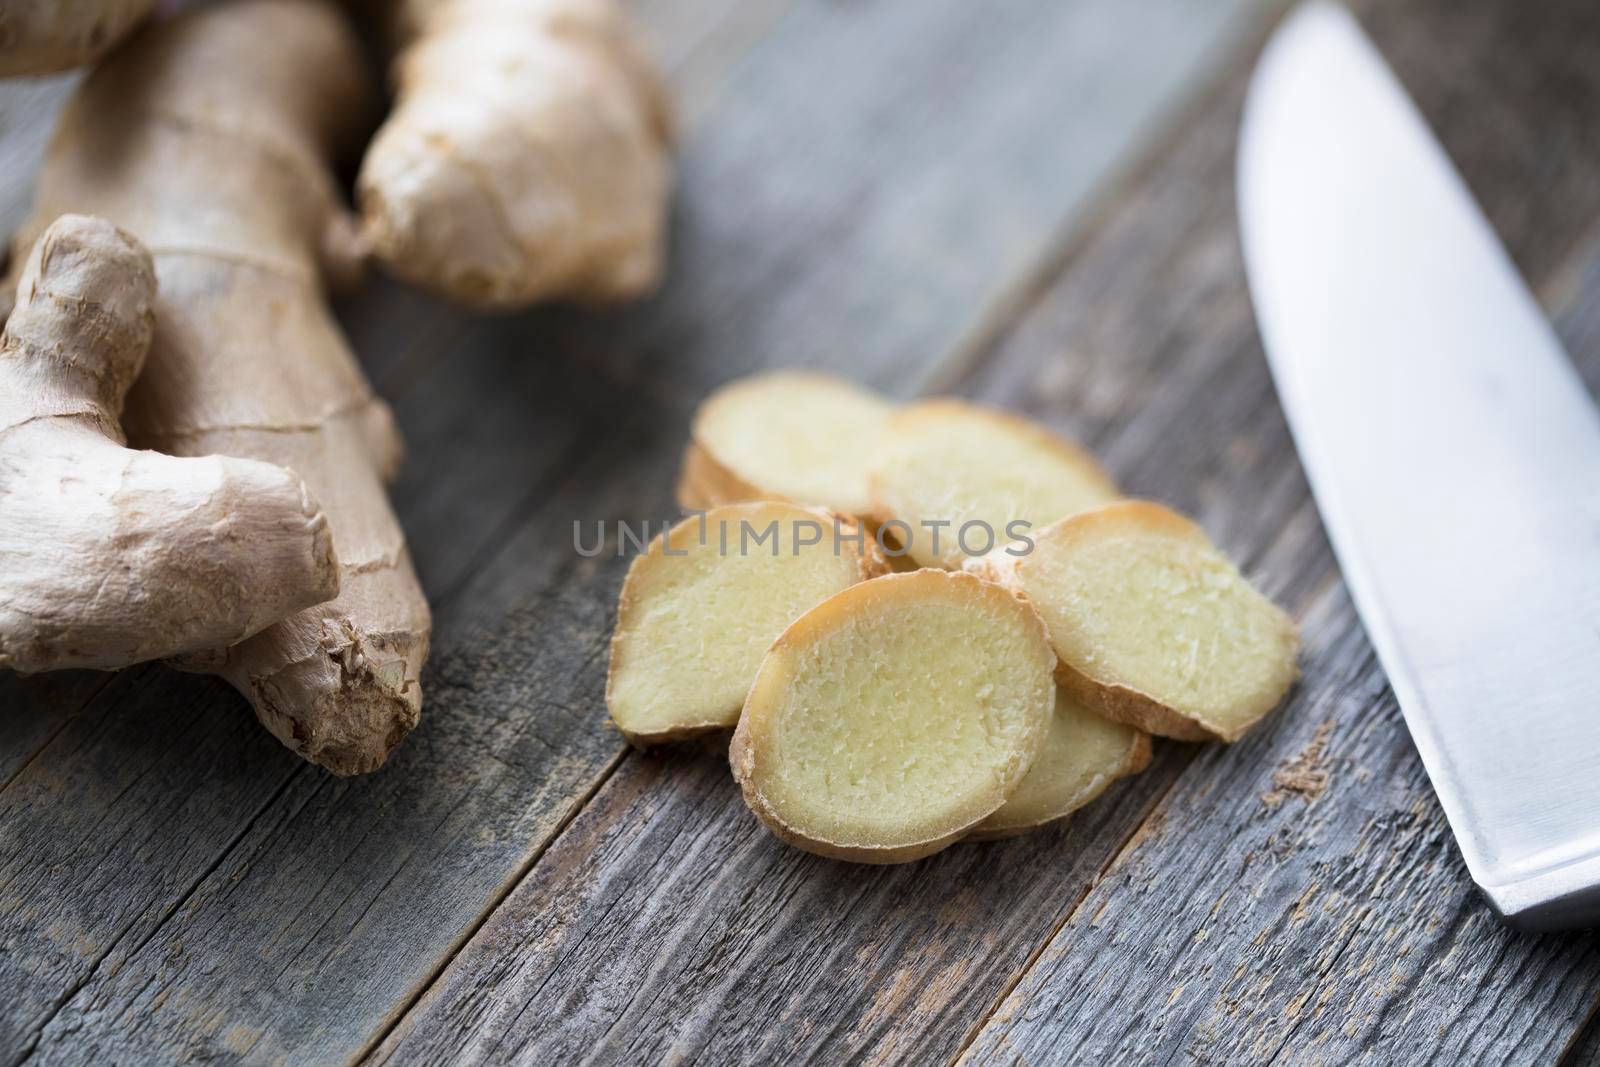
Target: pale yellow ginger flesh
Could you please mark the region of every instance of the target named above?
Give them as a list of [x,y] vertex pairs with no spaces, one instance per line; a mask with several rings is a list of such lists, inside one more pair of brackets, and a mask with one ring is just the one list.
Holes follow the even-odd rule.
[[1151,757],[1150,735],[1126,724],[1109,720],[1088,710],[1058,687],[1055,708],[1041,753],[1005,805],[985,820],[969,836],[969,840],[989,840],[1013,836],[1046,825],[1080,809],[1101,795],[1115,780],[1143,771]]
[[[887,421],[881,446],[874,453],[869,478],[874,517],[889,530],[897,530],[896,521],[910,527],[909,555],[923,566],[959,567],[967,557],[981,555],[1029,529],[1010,525],[1025,521],[1034,531],[1060,519],[1120,498],[1117,488],[1093,458],[1073,444],[1017,416],[951,399],[935,399],[902,408]],[[960,528],[973,524],[963,539]]]
[[1053,657],[1037,614],[1003,588],[966,574],[923,570],[879,578],[850,587],[807,612],[783,633],[763,660],[733,738],[730,763],[749,807],[780,838],[819,855],[872,863],[909,861],[943,849],[994,813],[1012,795],[1040,752],[1054,704]]
[[679,501],[685,508],[700,508],[743,500],[777,499],[823,507],[849,515],[866,516],[872,511],[866,471],[894,407],[878,396],[839,378],[802,372],[776,372],[734,381],[713,393],[697,410],[679,484]]
[[1090,709],[1158,735],[1189,740],[1236,740],[1280,702],[1297,675],[1297,635],[1291,619],[1250,585],[1193,522],[1160,505],[1130,500],[1066,519],[1036,534],[1033,552],[1017,558],[998,553],[988,561],[992,575],[1023,595],[1042,614],[1061,663],[1058,676],[1065,687]]
[[103,219],[69,215],[53,221],[25,259],[15,305],[0,339],[0,667],[27,672],[75,667],[110,669],[241,641],[294,612],[335,596],[339,578],[327,521],[297,477],[278,466],[227,457],[179,458],[126,448],[119,419],[124,396],[143,365],[154,329],[155,273],[148,253],[130,236]]
[[672,178],[670,115],[661,77],[641,49],[615,0],[394,0],[373,5],[382,14],[393,48],[394,108],[368,149],[356,183],[365,239],[388,272],[462,303],[485,308],[514,308],[547,298],[610,300],[636,297],[656,287],[662,274],[667,200]]
[[296,471],[325,508],[340,564],[340,594],[232,646],[185,658],[183,666],[219,673],[248,697],[264,724],[292,750],[340,774],[373,770],[418,721],[431,618],[383,484],[397,469],[402,447],[387,406],[374,395],[326,304],[325,281],[349,270],[354,226],[342,207],[330,161],[359,140],[369,91],[360,46],[337,8],[323,0],[222,0],[157,24],[114,53],[83,83],[64,112],[38,181],[33,233],[65,211],[101,214],[138,236],[153,254],[159,283],[155,335],[146,368],[129,395],[123,421],[131,443],[175,455],[223,454],[267,461]]
[[93,61],[112,48],[153,9],[157,0],[3,0],[0,4],[0,77],[36,76],[60,72]]
[[607,685],[607,701],[613,721],[629,740],[642,746],[735,726],[763,654],[782,631],[806,610],[855,583],[886,570],[869,536],[856,543],[860,528],[831,513],[784,503],[769,502],[721,507],[678,524],[632,563],[620,596]]

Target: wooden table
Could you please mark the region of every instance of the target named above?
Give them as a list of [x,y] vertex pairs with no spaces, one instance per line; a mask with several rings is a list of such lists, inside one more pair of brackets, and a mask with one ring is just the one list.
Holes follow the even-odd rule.
[[[1337,573],[1272,390],[1244,287],[1233,206],[1233,151],[1243,83],[1280,4],[1221,0],[640,0],[679,89],[685,129],[670,282],[658,296],[624,312],[545,311],[477,320],[379,283],[341,314],[412,446],[395,498],[438,618],[423,724],[379,774],[339,781],[282,751],[223,684],[161,668],[0,680],[0,1062],[638,1061],[1415,1062],[1585,1062],[1600,1059],[1600,940],[1590,933],[1531,937],[1501,928],[1477,897]],[[945,390],[1016,408],[1090,444],[1129,490],[1188,510],[1303,624],[1305,676],[1288,706],[1238,746],[1159,744],[1153,767],[1055,830],[889,869],[833,864],[783,846],[758,826],[729,781],[722,744],[637,755],[606,726],[602,690],[613,601],[627,560],[577,556],[572,522],[666,517],[689,412],[712,385],[778,364],[842,371],[900,397]],[[1390,0],[1365,4],[1367,25],[1439,131],[1593,386],[1600,378],[1600,8],[1592,1]],[[4,88],[0,205],[14,222],[61,84]]]

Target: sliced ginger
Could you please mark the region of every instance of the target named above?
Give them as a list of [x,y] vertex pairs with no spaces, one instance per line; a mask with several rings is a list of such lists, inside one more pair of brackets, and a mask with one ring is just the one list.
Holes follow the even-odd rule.
[[1058,686],[1054,712],[1039,756],[1007,802],[969,834],[969,840],[989,840],[1014,836],[1058,820],[1092,802],[1116,780],[1143,771],[1151,757],[1150,736],[1129,725],[1109,720],[1088,710]]
[[[781,632],[808,608],[885,568],[869,535],[859,547],[849,535],[861,533],[855,525],[838,519],[843,535],[836,544],[834,514],[785,503],[767,502],[721,507],[679,523],[633,562],[621,592],[607,685],[607,703],[617,727],[635,744],[658,743],[734,726],[764,652]],[[763,536],[775,527],[775,540]]]
[[819,855],[871,863],[905,862],[939,851],[994,813],[1013,793],[1041,751],[1054,702],[1053,657],[1037,614],[1001,587],[966,574],[926,570],[887,576],[853,586],[810,610],[785,631],[762,660],[729,751],[732,770],[752,811],[781,839]]
[[739,501],[773,499],[817,506],[853,516],[865,516],[872,510],[866,475],[873,452],[880,446],[882,430],[894,409],[887,401],[846,381],[823,375],[795,372],[776,372],[735,381],[714,392],[696,412],[678,491],[679,502],[687,508],[701,508]]
[[1297,636],[1292,620],[1251,586],[1193,522],[1162,506],[1142,501],[1125,501],[1069,518],[1035,534],[1033,552],[1017,558],[998,552],[973,567],[1011,586],[1039,610],[1060,660],[1059,680],[1070,693],[1092,710],[1159,735],[1186,740],[1236,740],[1278,704],[1296,677]]
[[[1012,540],[1012,522],[1028,522],[1034,531],[1057,520],[1120,498],[1117,488],[1092,457],[1074,445],[1017,416],[951,399],[936,399],[904,407],[888,419],[868,476],[874,517],[879,523],[902,522],[910,528],[909,555],[921,565],[950,567]],[[971,529],[963,545],[961,529],[967,523],[983,523]]]

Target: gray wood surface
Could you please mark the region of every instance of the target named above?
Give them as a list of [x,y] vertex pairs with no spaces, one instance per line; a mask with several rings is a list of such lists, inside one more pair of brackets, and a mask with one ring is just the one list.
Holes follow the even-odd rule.
[[[1582,1030],[1600,1002],[1600,943],[1593,935],[1529,938],[1499,929],[1476,899],[1334,569],[1269,386],[1243,287],[1232,217],[1231,152],[1242,80],[1272,7],[1199,0],[869,4],[651,0],[640,7],[679,85],[686,135],[670,285],[626,312],[546,311],[474,321],[381,282],[341,311],[412,447],[396,499],[440,620],[423,724],[379,775],[339,782],[291,759],[223,685],[154,668],[0,682],[0,1062],[451,1060],[954,1060],[1344,1060],[1583,1061],[1600,1041]],[[631,755],[603,724],[604,647],[624,559],[581,560],[571,549],[571,522],[671,515],[670,482],[691,407],[711,384],[764,365],[793,363],[839,369],[901,395],[946,388],[1017,407],[1094,445],[1127,488],[1188,510],[1303,622],[1306,677],[1288,708],[1238,747],[1161,745],[1154,766],[1057,830],[885,870],[828,863],[779,845],[743,809],[718,745]],[[1586,0],[1518,6],[1483,0],[1389,0],[1368,22],[1480,195],[1594,385],[1600,378],[1600,18]],[[1327,772],[1320,795],[1284,791],[1273,774],[1296,759]],[[2,88],[6,149],[41,121]],[[0,166],[0,211],[28,164],[21,148]]]

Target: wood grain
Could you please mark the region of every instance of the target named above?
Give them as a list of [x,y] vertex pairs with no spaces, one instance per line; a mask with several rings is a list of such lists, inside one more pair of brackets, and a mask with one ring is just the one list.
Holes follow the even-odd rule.
[[[1600,993],[1600,942],[1592,933],[1530,937],[1500,927],[1477,898],[1393,702],[1341,590],[1333,586],[1307,627],[1306,682],[1273,728],[1241,747],[1207,753],[1186,774],[1102,881],[1083,900],[966,1051],[969,1062],[1051,1062],[1071,1058],[1144,1063],[1183,1058],[1207,1062],[1544,1062],[1555,1058],[1588,1018]],[[1600,67],[1569,65],[1600,41],[1600,26],[1587,4],[1557,5],[1561,10],[1430,2],[1375,10],[1372,31],[1439,131],[1531,280],[1546,293],[1562,289],[1600,214],[1600,147],[1591,122],[1600,94]],[[1198,132],[1174,153],[1173,171],[1199,178],[1213,225],[1143,263],[1159,287],[1170,269],[1189,277],[1198,259],[1227,260],[1230,282],[1205,297],[1209,319],[1248,320],[1231,233],[1225,138]],[[1090,413],[1090,429],[1114,458],[1141,446],[1136,429],[1109,421],[1093,426],[1106,368],[1077,361],[1042,374],[1023,332],[982,376],[984,389],[1022,390],[1037,405],[1067,404]],[[1138,270],[1140,233],[1158,224],[1164,175],[1157,174],[1150,199],[1137,200],[1071,273],[1101,276],[1107,292]],[[1051,292],[1032,317],[1070,352],[1109,353],[1089,361],[1121,359],[1091,323],[1099,308],[1088,285]],[[1576,321],[1592,318],[1596,292],[1579,283],[1558,318],[1576,359],[1595,381],[1600,345]],[[1266,802],[1275,770],[1307,756],[1328,775],[1320,796]],[[1218,435],[1186,428],[1163,382],[1148,404],[1173,416],[1169,448],[1182,457]],[[1270,437],[1236,437],[1237,448],[1284,449],[1288,442],[1276,430]],[[1189,337],[1169,336],[1189,368],[1196,354]],[[1333,575],[1325,548],[1307,560],[1315,572]],[[1204,365],[1188,371],[1205,384],[1209,410],[1212,372]],[[1209,493],[1199,470],[1201,510]]]
[[[1494,925],[1475,898],[1335,574],[1261,364],[1232,235],[1231,143],[1241,84],[1236,82],[1129,198],[966,388],[984,398],[1015,402],[1100,444],[1131,489],[1185,505],[1301,616],[1308,636],[1307,683],[1269,728],[1235,749],[1165,747],[1153,778],[1133,783],[1056,838],[1025,839],[988,858],[962,848],[894,872],[842,868],[783,848],[763,835],[733,797],[717,750],[629,760],[534,868],[378,1053],[377,1059],[677,1060],[930,1059],[956,1051],[963,1022],[983,1019],[982,994],[1003,985],[1042,929],[1059,931],[967,1053],[975,1063],[1012,1054],[1032,1062],[1159,1060],[1176,1053],[1227,1062],[1449,1049],[1458,1058],[1538,1061],[1558,1051],[1587,1015],[1600,973],[1592,938],[1523,939]],[[1479,131],[1459,96],[1505,90],[1503,77],[1460,83],[1460,69],[1482,70],[1496,39],[1523,29],[1484,10],[1419,6],[1374,25],[1477,182],[1510,159],[1547,158],[1523,136],[1564,141],[1580,128],[1584,97],[1546,127],[1547,87],[1512,101],[1523,122]],[[1519,213],[1530,175],[1514,169],[1484,193],[1536,281],[1559,276],[1595,206],[1593,195],[1563,189],[1558,212]],[[1284,793],[1275,771],[1292,764],[1328,773],[1322,796]],[[1584,183],[1600,159],[1570,150],[1556,180]],[[1121,855],[1110,880],[1093,887],[1100,861]],[[1189,978],[1187,990],[1155,983],[1172,971]],[[1441,1042],[1439,1021],[1460,1018],[1460,1029]],[[1416,57],[1448,40],[1454,55]]]
[[[379,776],[336,782],[274,750],[220,686],[153,668],[123,677],[30,761],[2,794],[0,849],[10,864],[0,915],[8,987],[25,988],[0,1035],[0,1059],[84,1062],[206,1058],[327,1062],[354,1055],[384,1032],[618,765],[622,749],[604,728],[600,686],[610,607],[625,560],[582,561],[571,550],[572,521],[666,515],[675,460],[692,404],[711,383],[755,366],[796,360],[860,371],[886,385],[938,360],[1035,266],[1094,188],[1193,74],[1216,56],[1249,6],[1165,0],[1135,23],[1112,1],[1016,4],[985,12],[960,0],[914,5],[802,5],[772,22],[713,17],[676,72],[705,86],[684,150],[671,283],[662,295],[622,314],[557,311],[465,324],[399,293],[358,298],[344,310],[399,415],[413,454],[396,499],[440,619],[424,724]],[[1106,34],[1140,38],[1131,60],[1097,61]]]

